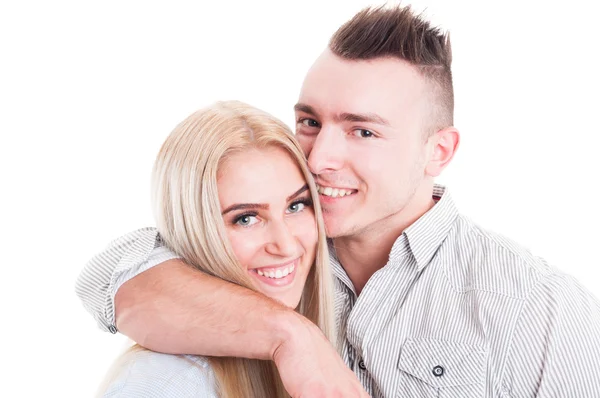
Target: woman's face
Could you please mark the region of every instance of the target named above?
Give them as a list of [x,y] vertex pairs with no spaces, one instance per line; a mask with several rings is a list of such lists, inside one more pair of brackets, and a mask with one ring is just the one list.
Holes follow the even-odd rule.
[[257,289],[264,294],[280,301],[289,307],[295,308],[299,302],[307,276],[315,258],[317,243],[317,229],[309,190],[301,171],[286,151],[280,148],[274,147],[260,150],[254,149],[234,154],[227,158],[220,168],[217,182],[221,209],[227,232],[236,257],[254,282]]

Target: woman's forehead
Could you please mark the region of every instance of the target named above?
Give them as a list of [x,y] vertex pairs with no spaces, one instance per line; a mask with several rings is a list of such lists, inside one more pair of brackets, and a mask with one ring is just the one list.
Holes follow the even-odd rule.
[[266,203],[276,200],[283,200],[295,192],[307,182],[293,157],[284,149],[276,147],[263,148],[237,152],[229,156],[223,163],[219,172],[219,177],[217,181],[221,205],[226,207],[234,203],[250,202],[255,203]]

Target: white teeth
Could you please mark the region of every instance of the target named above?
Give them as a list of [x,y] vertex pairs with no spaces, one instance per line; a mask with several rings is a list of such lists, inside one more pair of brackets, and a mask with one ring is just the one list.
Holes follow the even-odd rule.
[[256,271],[258,275],[266,277],[275,279],[279,279],[287,276],[293,272],[295,268],[293,264],[289,266],[282,269],[279,269],[275,271],[262,271],[258,269]]
[[317,185],[317,191],[321,194],[332,197],[343,197],[352,194],[352,190],[341,189],[341,188],[324,187]]

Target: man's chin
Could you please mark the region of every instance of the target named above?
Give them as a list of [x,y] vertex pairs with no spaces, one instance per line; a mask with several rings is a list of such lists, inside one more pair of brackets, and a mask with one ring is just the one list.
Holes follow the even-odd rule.
[[325,222],[326,234],[328,238],[333,239],[351,236],[356,233],[356,228],[353,228],[344,221],[338,221],[334,219],[328,220],[325,215]]

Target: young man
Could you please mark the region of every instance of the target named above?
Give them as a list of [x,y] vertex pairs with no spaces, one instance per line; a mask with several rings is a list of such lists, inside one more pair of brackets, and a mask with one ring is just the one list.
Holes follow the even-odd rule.
[[[371,397],[414,396],[499,397],[553,396],[600,397],[600,303],[569,276],[562,274],[511,241],[479,228],[458,213],[447,190],[433,182],[453,158],[459,142],[459,132],[453,126],[453,93],[449,39],[404,7],[363,10],[334,34],[329,45],[308,72],[295,108],[297,123],[296,133],[320,188],[323,211],[331,243],[332,265],[336,278],[337,325],[343,338],[342,357]],[[295,397],[359,396],[351,374],[314,326],[294,313],[254,293],[192,270],[162,245],[155,229],[144,229],[121,238],[87,264],[78,281],[77,292],[102,327],[115,333],[117,329],[146,347],[162,352],[241,356],[275,360],[288,391]]]

